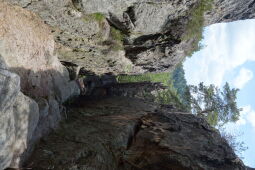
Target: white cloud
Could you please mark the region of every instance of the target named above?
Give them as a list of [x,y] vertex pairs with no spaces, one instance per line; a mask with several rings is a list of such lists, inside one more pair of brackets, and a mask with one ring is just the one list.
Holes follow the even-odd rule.
[[234,86],[237,88],[242,89],[251,79],[252,81],[253,76],[253,72],[250,70],[243,68],[242,68],[239,73],[238,75],[233,82]]
[[248,113],[247,116],[247,120],[255,129],[255,111],[252,111]]
[[242,107],[243,110],[241,111],[239,120],[235,123],[229,123],[226,125],[225,125],[229,131],[235,131],[239,129],[241,125],[242,126],[249,124],[253,127],[254,127],[254,131],[255,129],[255,112],[249,104],[248,106]]
[[205,48],[186,61],[184,65],[186,72],[185,74],[189,84],[197,84],[202,81],[206,84],[214,84],[218,86],[222,86],[226,78],[226,75],[231,72],[238,67],[242,65],[248,61],[255,61],[255,43],[253,43],[255,38],[255,20],[251,20],[247,21],[245,20],[227,24],[226,23],[218,24],[213,25],[206,28],[205,33],[205,38],[202,43],[205,45]]
[[239,125],[246,125],[244,124],[248,123],[255,128],[255,112],[250,105],[243,107],[243,110],[240,115],[240,119],[236,122],[238,126]]
[[246,120],[247,112],[248,114],[251,110],[251,106],[246,106],[242,108],[244,110],[241,111],[239,120],[235,123],[240,126],[240,125],[244,125],[248,122]]

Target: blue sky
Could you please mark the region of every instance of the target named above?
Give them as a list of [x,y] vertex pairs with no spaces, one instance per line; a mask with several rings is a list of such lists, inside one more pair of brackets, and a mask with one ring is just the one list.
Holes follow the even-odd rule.
[[228,132],[243,133],[237,140],[244,141],[249,148],[242,154],[244,163],[249,166],[255,167],[255,20],[246,20],[244,21],[240,21],[229,23],[216,24],[205,28],[204,34],[204,38],[202,42],[204,48],[185,61],[184,66],[186,77],[189,84],[197,85],[200,81],[206,84],[214,84],[220,87],[224,85],[227,80],[233,88],[239,88],[240,90],[238,94],[238,106],[243,109],[240,120],[234,124],[230,122],[226,127]]

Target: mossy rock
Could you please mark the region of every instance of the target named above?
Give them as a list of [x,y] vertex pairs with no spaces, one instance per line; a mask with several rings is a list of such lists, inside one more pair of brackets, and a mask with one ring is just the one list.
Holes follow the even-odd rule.
[[105,14],[99,13],[91,13],[93,14],[88,14],[83,17],[83,21],[86,22],[96,21],[100,23],[104,21],[106,19],[104,15]]

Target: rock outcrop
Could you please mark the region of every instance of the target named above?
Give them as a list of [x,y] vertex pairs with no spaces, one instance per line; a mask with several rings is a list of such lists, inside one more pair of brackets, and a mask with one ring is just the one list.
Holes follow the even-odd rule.
[[[19,168],[31,153],[35,143],[52,129],[56,128],[62,117],[60,113],[64,110],[61,104],[71,97],[80,93],[80,89],[76,81],[71,81],[67,70],[60,62],[66,65],[75,74],[70,76],[75,80],[79,74],[137,74],[147,72],[171,71],[197,44],[199,39],[186,34],[192,34],[206,25],[221,22],[226,22],[254,17],[254,2],[250,0],[241,1],[233,0],[216,0],[203,16],[205,0],[52,0],[0,0],[0,169],[11,168]],[[80,87],[93,86],[91,93],[102,99],[89,101],[82,98],[80,104],[68,112],[65,116],[67,120],[61,125],[61,129],[41,142],[41,147],[37,148],[32,159],[28,162],[27,167],[37,169],[49,169],[53,167],[60,169],[101,169],[105,170],[158,169],[244,169],[244,166],[225,141],[202,119],[198,118],[193,115],[176,112],[173,107],[168,106],[160,107],[155,104],[136,99],[123,97],[117,98],[112,96],[126,96],[139,97],[142,90],[147,89],[151,92],[155,89],[164,88],[157,84],[142,84],[130,88],[130,84],[114,85],[107,87],[109,93],[101,90],[101,86],[106,86],[108,80],[98,83],[80,82]],[[199,27],[190,30],[194,16],[199,16]],[[111,93],[112,97],[104,100],[105,95]]]
[[0,170],[10,166],[13,167],[20,167],[20,162],[21,156],[25,151],[28,147],[29,141],[31,141],[39,119],[39,108],[36,102],[20,92],[20,79],[18,75],[10,72],[5,68],[7,68],[2,61],[0,71],[0,132]]
[[4,0],[23,7],[38,14],[51,28],[57,43],[57,50],[59,54],[59,59],[65,63],[71,63],[77,68],[81,69],[82,73],[88,72],[98,74],[110,73],[115,74],[137,74],[147,72],[171,71],[179,63],[183,60],[186,55],[191,55],[193,51],[198,50],[198,43],[202,36],[201,34],[203,26],[220,22],[228,22],[243,19],[249,19],[254,18],[254,4],[253,0],[246,0],[242,1],[234,0],[151,0],[109,0],[105,1],[99,0],[44,0],[40,1],[16,0]]
[[31,97],[35,98],[52,96],[56,97],[59,101],[65,101],[68,96],[70,96],[72,83],[69,83],[69,77],[68,72],[64,66],[59,61],[55,53],[55,44],[54,39],[50,32],[50,30],[37,15],[21,8],[16,6],[11,6],[1,2],[0,7],[0,53],[8,68],[19,75],[21,79],[21,91]]
[[87,169],[94,170],[170,170],[188,170],[195,169],[218,170],[244,170],[245,166],[242,163],[236,156],[225,140],[221,138],[220,134],[210,127],[206,121],[191,114],[176,112],[165,106],[160,107],[152,103],[132,98],[115,97],[92,100],[86,100],[80,99],[78,103],[69,109],[67,113],[67,119],[61,124],[60,128],[42,141],[27,164],[26,168],[30,168],[40,170],[51,168],[65,170],[83,170]]
[[69,82],[69,76],[66,68],[62,66],[54,52],[54,40],[47,25],[43,23],[38,16],[20,7],[10,5],[6,3],[0,2],[0,92],[0,170],[9,167],[16,168],[20,167],[25,158],[27,157],[26,152],[30,152],[35,142],[42,136],[48,133],[52,129],[56,127],[60,119],[61,108],[61,104],[71,96],[79,93],[79,88],[76,82]]
[[255,1],[253,0],[241,0],[243,1],[235,0],[214,0],[214,5],[213,9],[209,12],[207,13],[206,18],[206,25],[223,22],[230,22],[240,20],[250,19],[254,19],[255,17]]
[[181,40],[185,32],[185,28],[189,20],[190,9],[197,4],[198,0],[184,1],[175,0],[173,1],[163,0],[159,1],[153,0],[131,0],[98,1],[86,0],[79,1],[77,0],[54,0],[40,1],[8,0],[8,1],[21,6],[40,15],[43,20],[50,26],[56,40],[60,60],[78,66],[84,71],[90,72],[98,74],[109,73],[117,74],[124,73],[136,73],[167,71],[172,70],[176,64],[183,60],[185,53],[189,50],[190,42]]

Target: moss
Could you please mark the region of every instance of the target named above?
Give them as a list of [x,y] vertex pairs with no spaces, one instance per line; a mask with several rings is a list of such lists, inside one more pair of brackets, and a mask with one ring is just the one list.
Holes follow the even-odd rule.
[[83,17],[83,21],[86,22],[96,21],[100,23],[104,21],[105,19],[105,18],[104,14],[100,13],[94,13],[86,15]]
[[192,42],[191,47],[186,53],[187,56],[190,56],[195,52],[200,50],[202,46],[201,46],[200,42],[203,38],[204,19],[204,15],[206,11],[208,11],[212,9],[213,0],[200,0],[198,4],[199,5],[194,6],[194,8],[192,9],[190,14],[191,18],[188,23],[186,28],[186,32],[182,39],[185,40],[191,40]]
[[99,22],[102,22],[105,18],[105,16],[101,13],[93,13],[95,14],[91,14],[94,19]]
[[123,50],[124,49],[123,42],[125,35],[119,30],[113,27],[111,27],[110,33],[112,41],[111,49],[115,51]]
[[116,41],[121,41],[121,43],[124,39],[124,35],[121,31],[116,29],[117,28],[111,27],[111,33],[110,31],[112,39]]

